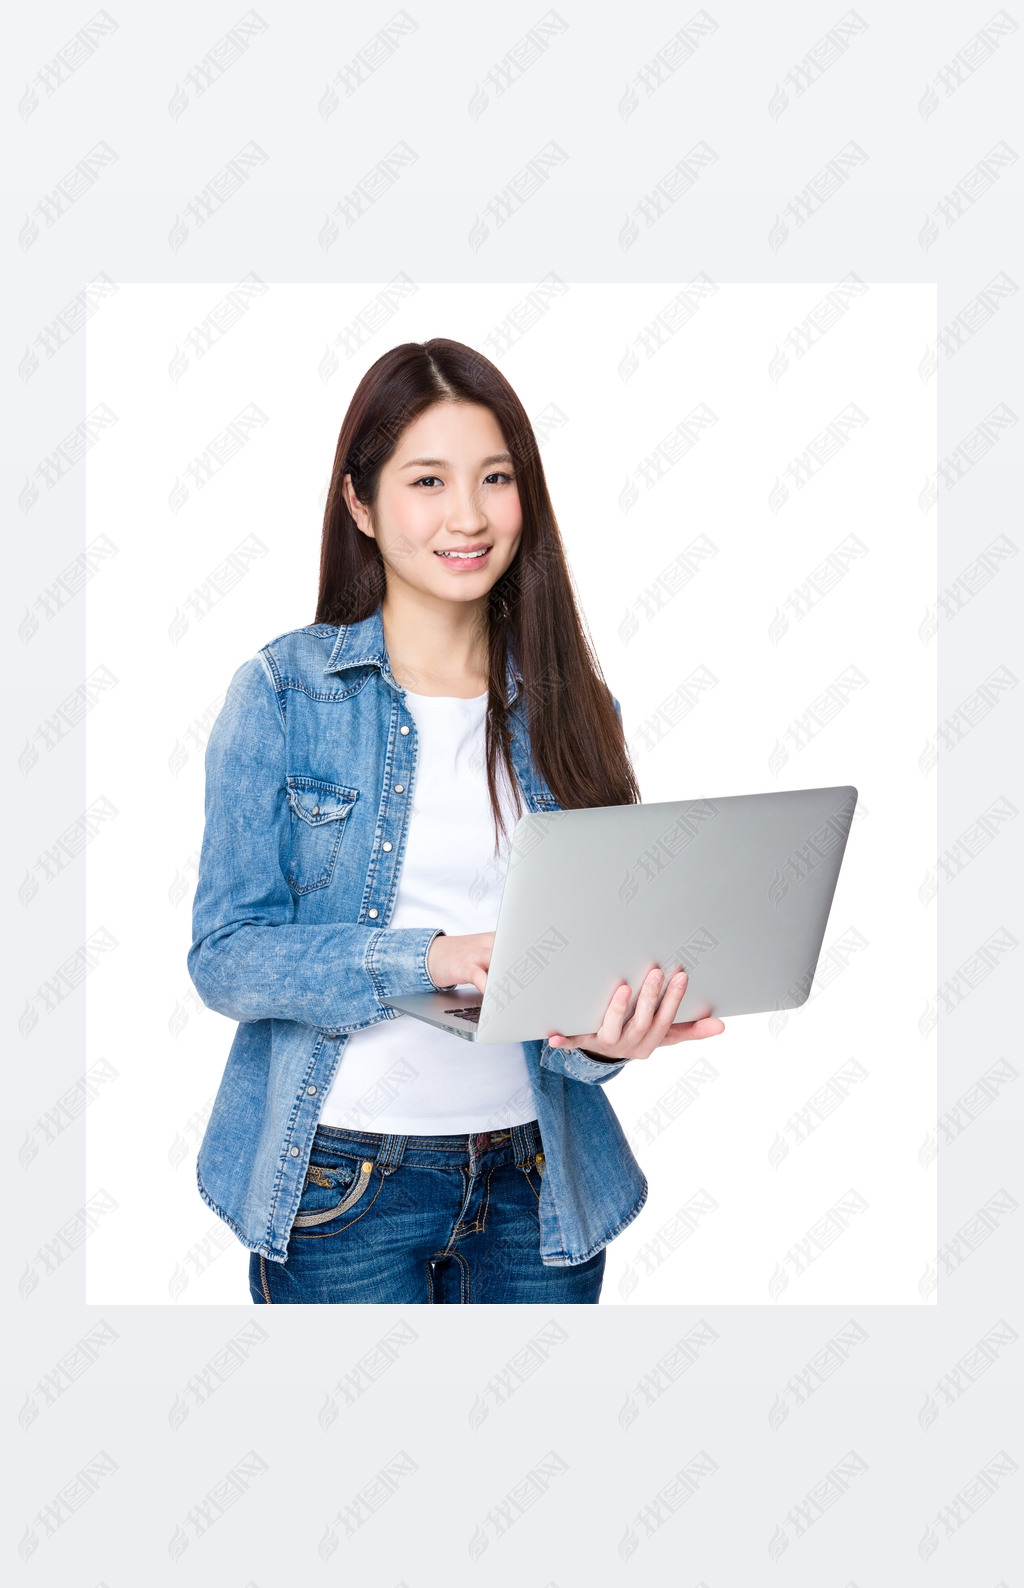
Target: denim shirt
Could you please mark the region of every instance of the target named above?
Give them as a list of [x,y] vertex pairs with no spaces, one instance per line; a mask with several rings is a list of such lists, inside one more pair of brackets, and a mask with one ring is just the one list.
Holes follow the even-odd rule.
[[[314,624],[289,631],[266,645],[233,674],[206,748],[205,824],[187,964],[203,1004],[238,1023],[196,1162],[200,1195],[246,1246],[269,1260],[285,1262],[320,1111],[351,1033],[403,1015],[380,1000],[436,990],[425,965],[438,926],[390,929],[417,764],[417,731],[402,688],[391,674],[379,606],[366,620],[349,625]],[[539,1207],[541,1260],[551,1266],[573,1266],[591,1257],[638,1216],[649,1190],[603,1087],[628,1062],[604,1063],[538,1039],[523,1043],[545,1158]],[[527,810],[560,809],[532,762],[519,671],[509,659],[507,685],[513,764]]]

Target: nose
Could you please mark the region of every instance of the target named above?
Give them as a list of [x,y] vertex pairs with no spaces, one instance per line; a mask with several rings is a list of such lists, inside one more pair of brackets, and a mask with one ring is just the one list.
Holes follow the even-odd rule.
[[470,536],[478,535],[481,527],[486,523],[486,516],[482,509],[477,487],[455,487],[449,497],[446,519],[446,527],[455,533]]

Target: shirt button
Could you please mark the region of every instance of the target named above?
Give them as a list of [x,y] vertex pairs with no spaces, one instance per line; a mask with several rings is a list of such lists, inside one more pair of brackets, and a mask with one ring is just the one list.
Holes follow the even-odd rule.
[[307,1087],[307,1096],[313,1096],[317,1094],[317,1088],[314,1084]]
[[400,734],[404,736],[408,735],[410,731],[409,725],[404,725],[400,727]]
[[371,908],[368,912],[368,917],[375,920],[378,916],[379,911],[375,908]]
[[312,810],[312,815],[316,816],[320,813],[320,809],[319,805],[315,805]]
[[400,794],[405,791],[405,786],[402,784],[395,784],[394,787],[394,792]]
[[289,1151],[291,1157],[296,1158],[300,1156],[300,1149],[296,1146],[292,1146]]
[[386,852],[390,852],[392,850],[393,846],[390,841],[385,841],[382,845],[382,849]]

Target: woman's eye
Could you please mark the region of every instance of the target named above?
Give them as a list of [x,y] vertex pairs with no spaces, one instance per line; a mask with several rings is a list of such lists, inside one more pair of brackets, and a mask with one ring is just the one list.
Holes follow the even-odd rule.
[[[495,471],[485,477],[485,482],[493,480],[502,480],[507,482],[511,482],[513,477],[511,474],[501,471]],[[425,476],[413,482],[415,486],[439,484],[443,483],[438,476]]]

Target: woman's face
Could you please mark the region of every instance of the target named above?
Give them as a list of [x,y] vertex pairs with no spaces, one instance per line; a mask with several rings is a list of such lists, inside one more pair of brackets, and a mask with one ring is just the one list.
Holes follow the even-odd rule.
[[485,406],[467,402],[438,402],[407,427],[382,471],[373,521],[354,495],[349,475],[344,482],[346,501],[359,529],[376,540],[386,566],[389,588],[394,580],[406,583],[425,593],[458,602],[480,601],[508,568],[518,549],[522,528],[522,516],[512,460],[494,414]]

